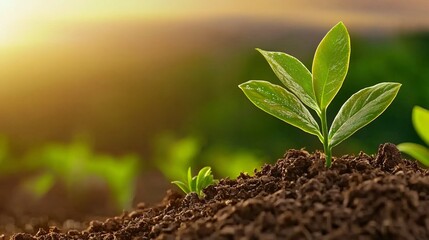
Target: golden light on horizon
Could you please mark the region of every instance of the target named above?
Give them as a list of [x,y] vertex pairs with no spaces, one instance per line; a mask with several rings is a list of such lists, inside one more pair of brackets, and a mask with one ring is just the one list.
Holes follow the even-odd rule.
[[1,1],[0,4],[0,45],[10,44],[18,39],[19,33],[22,29],[23,20],[28,17],[31,12],[24,11],[24,9],[19,9],[18,11],[18,6],[15,2],[11,1]]
[[162,15],[169,16],[175,15],[169,11],[174,11],[174,8],[167,8],[156,1],[140,1],[134,0],[123,2],[108,2],[100,0],[86,1],[79,0],[66,2],[62,1],[52,1],[46,0],[38,1],[22,0],[24,1],[4,0],[0,2],[0,46],[27,45],[31,45],[40,41],[44,41],[52,35],[51,31],[54,29],[59,29],[73,25],[83,25],[90,22],[122,21],[159,17]]
[[[0,46],[27,45],[34,45],[40,42],[55,41],[55,36],[61,35],[61,30],[72,26],[77,27],[84,26],[89,23],[99,23],[126,22],[166,20],[174,22],[181,19],[196,21],[203,19],[214,18],[219,20],[226,19],[246,19],[282,22],[302,26],[306,25],[326,28],[339,21],[343,21],[350,26],[366,28],[429,28],[429,17],[424,9],[428,9],[429,5],[425,0],[414,0],[414,5],[399,1],[381,0],[380,3],[374,4],[369,0],[344,2],[339,0],[332,0],[317,4],[309,0],[293,0],[283,1],[275,0],[250,2],[242,0],[234,1],[222,0],[208,3],[203,1],[193,0],[176,1],[172,0],[144,0],[112,1],[98,0],[86,1],[82,0],[64,1],[42,0],[38,1],[26,0],[17,1],[11,0],[1,0],[0,5]],[[380,7],[385,5],[389,8]]]

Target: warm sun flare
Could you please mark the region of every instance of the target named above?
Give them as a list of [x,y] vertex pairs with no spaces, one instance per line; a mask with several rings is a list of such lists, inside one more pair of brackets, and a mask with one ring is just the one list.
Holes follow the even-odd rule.
[[14,39],[19,31],[19,21],[20,15],[17,10],[15,5],[12,2],[8,1],[1,1],[0,4],[0,45],[6,44],[14,41]]
[[[268,0],[269,4],[253,3],[243,0],[232,1],[224,0],[219,0],[209,4],[203,1],[193,0],[176,1],[172,0],[138,0],[116,1],[95,0],[87,1],[83,0],[63,1],[41,0],[0,0],[0,46],[31,45],[53,41],[59,32],[71,26],[85,26],[93,22],[121,21],[162,20],[175,20],[183,18],[189,18],[195,21],[206,18],[226,19],[257,18],[274,20],[287,22],[298,26],[311,24],[326,27],[340,20],[356,26],[395,28],[395,27],[428,28],[429,16],[426,11],[429,6],[428,0],[418,0],[418,4],[409,4],[400,0],[381,0],[390,3],[392,8],[378,13],[370,5],[371,0],[353,1],[344,5],[346,8],[339,7],[340,0],[327,1],[317,7],[311,0],[288,0],[286,5],[285,1]],[[373,11],[362,11],[366,7]]]
[[33,2],[29,1],[24,1],[2,0],[0,3],[0,46],[5,45],[13,45],[18,44],[23,42],[26,35],[37,23],[37,17],[44,13],[38,10],[43,9],[43,5],[37,4]]
[[144,18],[158,16],[160,12],[168,16],[172,15],[170,11],[171,7],[167,8],[162,4],[160,4],[155,1],[148,1],[132,0],[125,2],[121,2],[107,3],[101,0],[94,0],[90,2],[77,0],[68,2],[60,1],[38,1],[24,0],[20,1],[8,0],[0,0],[0,46],[6,46],[25,44],[33,44],[50,36],[45,30],[57,26],[65,26],[61,24],[74,24],[85,23],[93,21],[101,21],[110,19],[127,19]]

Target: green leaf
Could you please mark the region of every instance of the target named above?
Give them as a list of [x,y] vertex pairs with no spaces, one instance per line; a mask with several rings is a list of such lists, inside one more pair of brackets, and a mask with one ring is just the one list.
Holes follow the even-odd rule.
[[368,124],[384,112],[384,111],[391,103],[399,91],[401,84],[397,83],[381,83],[370,87],[364,88],[351,96],[344,104],[335,118],[329,132],[329,142],[331,148],[337,145],[357,131]]
[[425,147],[418,144],[412,143],[402,143],[396,146],[401,151],[409,155],[414,158],[420,162],[424,165],[428,167],[429,167],[429,149],[425,148]]
[[322,109],[326,109],[335,96],[337,94],[343,83],[347,73],[349,65],[350,53],[350,38],[346,28],[342,22],[340,22],[331,29],[322,40],[317,48],[313,61],[312,69],[313,77],[313,87],[315,94],[316,100],[321,110]]
[[429,146],[429,110],[423,108],[418,106],[413,107],[412,117],[412,121],[415,129],[418,134],[425,143]]
[[191,167],[189,167],[188,170],[187,174],[188,188],[190,192],[193,191],[193,185],[192,187],[193,183],[192,185],[193,179],[192,174]]
[[210,177],[211,172],[211,168],[209,167],[204,167],[199,171],[196,182],[196,189],[197,191],[201,191],[205,186],[204,185],[204,181],[209,175]]
[[190,190],[189,190],[187,185],[184,183],[180,181],[173,181],[170,183],[176,184],[182,191],[186,193],[186,194],[190,192]]
[[196,189],[197,185],[196,187],[197,180],[197,176],[194,176],[191,181],[190,187],[191,185],[190,190],[192,192],[197,192],[197,187]]
[[317,136],[322,139],[318,124],[314,119],[310,113],[300,101],[297,97],[285,89],[277,85],[272,84],[265,81],[254,80],[243,83],[239,86],[252,103],[262,110],[304,131]]
[[320,110],[316,102],[312,82],[312,77],[310,71],[296,58],[285,53],[279,52],[273,52],[257,49],[265,58],[269,64],[276,75],[285,86],[290,91],[298,97],[304,104],[313,109],[319,114]]
[[204,187],[202,188],[208,187],[206,186],[212,185],[215,181],[213,175],[210,175],[204,179],[203,185]]

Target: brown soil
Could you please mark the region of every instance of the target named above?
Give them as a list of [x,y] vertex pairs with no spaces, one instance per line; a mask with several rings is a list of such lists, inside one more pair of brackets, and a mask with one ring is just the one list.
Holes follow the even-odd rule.
[[101,221],[92,221],[84,231],[72,230],[64,232],[57,228],[41,229],[34,235],[23,233],[16,234],[10,239],[135,239],[299,239],[429,239],[429,171],[421,169],[415,162],[402,159],[399,152],[393,144],[383,144],[375,157],[362,153],[357,156],[345,156],[334,159],[331,169],[324,168],[323,154],[318,152],[310,154],[302,150],[290,150],[274,165],[266,165],[252,177],[242,174],[235,180],[222,179],[219,183],[205,189],[205,197],[200,199],[194,194],[184,196],[170,190],[161,204],[148,208],[141,203],[135,211]]

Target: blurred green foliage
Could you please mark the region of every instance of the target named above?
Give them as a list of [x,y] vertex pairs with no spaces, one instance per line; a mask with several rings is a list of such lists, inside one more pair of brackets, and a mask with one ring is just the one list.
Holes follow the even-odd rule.
[[114,157],[110,155],[94,153],[89,142],[82,139],[77,139],[69,144],[52,143],[33,150],[20,159],[16,159],[7,155],[6,140],[2,140],[0,146],[0,154],[8,156],[3,162],[4,166],[1,173],[3,175],[19,173],[25,173],[29,174],[22,184],[23,188],[30,192],[37,198],[43,197],[57,182],[64,184],[67,190],[71,194],[78,194],[80,189],[94,178],[97,178],[106,184],[111,193],[111,197],[119,210],[131,208],[135,189],[135,182],[138,174],[141,170],[141,161],[137,155],[130,154],[119,157]]
[[180,138],[175,136],[171,133],[164,133],[157,137],[155,148],[155,157],[154,162],[158,168],[168,180],[186,179],[186,172],[189,167],[196,168],[201,168],[202,165],[211,165],[214,171],[216,176],[223,177],[227,177],[234,179],[242,172],[246,172],[250,174],[257,168],[261,166],[263,162],[263,158],[257,154],[249,150],[237,149],[231,149],[224,146],[208,145],[204,144],[200,138],[193,136],[188,136]]
[[196,159],[197,155],[201,152],[201,147],[199,141],[194,137],[190,136],[179,139],[176,139],[173,135],[166,133],[159,135],[155,142],[155,151],[154,162],[157,168],[162,172],[165,177],[171,181],[179,179],[186,179],[186,171],[189,167],[197,165]]
[[250,175],[253,175],[254,170],[259,169],[267,159],[260,155],[249,150],[243,149],[229,149],[225,147],[217,146],[210,149],[205,153],[204,159],[208,159],[207,160],[215,170],[218,176],[225,177],[229,177],[230,179],[234,179],[239,176],[240,173],[246,173]]

